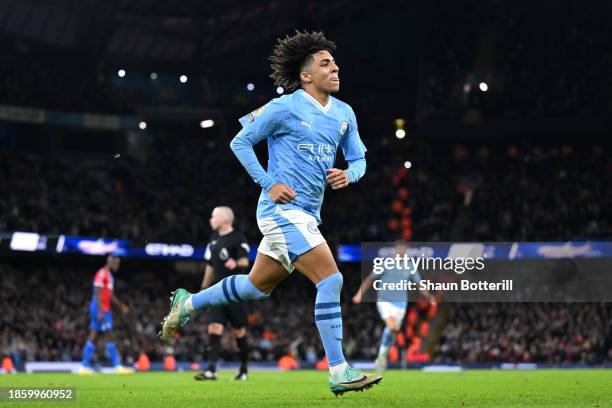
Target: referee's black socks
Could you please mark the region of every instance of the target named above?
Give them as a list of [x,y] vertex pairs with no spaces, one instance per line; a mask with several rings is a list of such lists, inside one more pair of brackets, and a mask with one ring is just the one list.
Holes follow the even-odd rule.
[[249,352],[247,337],[246,335],[236,339],[237,345],[239,349],[240,355],[240,359],[241,363],[240,370],[241,373],[245,372],[246,373],[247,371]]
[[212,373],[216,372],[216,366],[219,359],[220,351],[220,345],[221,337],[220,335],[210,334],[209,336],[208,359],[208,368]]

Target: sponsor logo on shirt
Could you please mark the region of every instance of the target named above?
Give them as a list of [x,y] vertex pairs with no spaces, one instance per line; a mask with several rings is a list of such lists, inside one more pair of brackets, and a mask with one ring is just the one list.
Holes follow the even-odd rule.
[[323,162],[332,162],[334,159],[335,147],[329,144],[319,144],[305,143],[301,143],[296,145],[298,151],[308,153],[308,160]]

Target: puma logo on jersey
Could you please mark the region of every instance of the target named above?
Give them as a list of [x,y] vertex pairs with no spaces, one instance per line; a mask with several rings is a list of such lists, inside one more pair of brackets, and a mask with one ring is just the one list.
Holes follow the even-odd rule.
[[313,130],[311,128],[311,123],[308,123],[304,121],[303,121],[300,123],[304,126],[309,128],[309,130]]

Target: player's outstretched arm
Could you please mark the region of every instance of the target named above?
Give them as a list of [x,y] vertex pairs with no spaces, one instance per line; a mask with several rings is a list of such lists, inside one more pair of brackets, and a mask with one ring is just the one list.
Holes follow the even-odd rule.
[[113,294],[111,298],[111,302],[120,308],[123,314],[127,314],[129,312],[129,308],[126,304],[122,302]]
[[100,323],[101,321],[102,323],[104,314],[102,306],[102,298],[101,291],[102,291],[101,287],[95,287],[95,289],[94,294],[97,307],[97,318]]
[[426,289],[421,289],[420,292],[431,304],[436,304],[437,302],[436,296]]
[[359,288],[355,294],[353,298],[353,302],[357,304],[361,303],[363,295],[371,285],[375,278],[375,274],[371,274],[365,278]]

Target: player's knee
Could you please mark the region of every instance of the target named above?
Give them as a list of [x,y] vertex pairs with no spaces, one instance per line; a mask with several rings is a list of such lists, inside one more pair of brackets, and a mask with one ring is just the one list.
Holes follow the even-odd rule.
[[210,334],[219,335],[219,336],[223,334],[224,329],[223,325],[217,323],[213,323],[208,326],[208,333]]
[[234,335],[236,338],[240,338],[245,336],[246,334],[246,328],[244,327],[239,328],[233,329]]
[[264,299],[270,296],[268,292],[268,294],[256,287],[251,280],[248,275],[238,275],[235,279],[234,283],[239,294],[242,300],[257,300]]
[[261,292],[269,296],[274,289],[285,277],[281,277],[277,276],[259,273],[254,269],[247,275],[252,284]]
[[336,272],[334,275],[336,278],[338,286],[338,290],[341,290],[343,285],[343,276],[340,272]]
[[328,291],[335,293],[340,293],[343,285],[343,275],[339,272],[337,272],[323,279],[316,285],[318,290],[324,288]]

